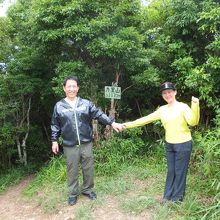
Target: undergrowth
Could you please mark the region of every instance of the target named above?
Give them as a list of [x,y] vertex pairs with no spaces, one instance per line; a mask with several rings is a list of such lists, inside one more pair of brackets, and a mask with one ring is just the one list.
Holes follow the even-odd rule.
[[[160,206],[158,198],[162,197],[166,173],[166,163],[164,151],[163,141],[152,143],[146,143],[139,137],[141,134],[141,129],[135,129],[121,135],[115,136],[110,140],[104,141],[98,146],[94,146],[95,164],[95,189],[98,194],[99,202],[93,206],[105,205],[105,200],[106,196],[110,195],[118,199],[120,208],[122,212],[131,213],[131,215],[138,215],[147,210],[151,213],[153,219],[169,219],[169,216],[175,216],[175,219],[188,219],[217,220],[220,212],[220,196],[219,191],[220,187],[219,178],[219,130],[211,131],[207,131],[203,134],[199,133],[194,133],[194,145],[187,183],[186,197],[183,203],[179,205],[165,206]],[[47,211],[52,212],[60,205],[66,201],[67,195],[67,186],[66,182],[67,178],[65,158],[63,155],[50,158],[50,162],[39,171],[31,184],[25,189],[24,194],[31,198],[37,198],[38,203]],[[84,218],[91,217],[93,208],[87,210],[86,215],[82,214],[85,208],[81,207],[77,212],[77,216]],[[18,182],[22,175],[18,179],[12,173],[8,181],[9,183],[13,179]],[[1,186],[8,185],[6,180]],[[80,182],[83,178],[80,174]]]
[[11,186],[16,184],[22,179],[26,176],[30,175],[35,169],[36,171],[36,167],[32,165],[30,165],[26,167],[21,166],[19,167],[6,170],[0,174],[0,193],[2,193],[6,190]]

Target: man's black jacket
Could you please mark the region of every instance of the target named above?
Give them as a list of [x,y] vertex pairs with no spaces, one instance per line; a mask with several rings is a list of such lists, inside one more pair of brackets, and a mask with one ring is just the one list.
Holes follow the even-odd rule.
[[53,113],[51,123],[52,137],[52,141],[57,141],[61,132],[62,144],[65,146],[72,146],[77,145],[81,143],[86,143],[92,141],[92,119],[97,119],[101,123],[105,125],[111,125],[114,121],[111,119],[94,105],[91,101],[77,97],[76,107],[75,109],[63,99],[56,103]]

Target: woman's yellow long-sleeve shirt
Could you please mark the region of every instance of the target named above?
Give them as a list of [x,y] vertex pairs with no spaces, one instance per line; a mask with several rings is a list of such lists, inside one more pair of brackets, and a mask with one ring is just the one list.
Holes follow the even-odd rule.
[[176,103],[172,106],[165,105],[160,107],[160,108],[151,114],[131,122],[124,123],[125,127],[127,128],[131,128],[145,125],[157,120],[161,120],[162,123],[165,130],[165,140],[169,143],[182,143],[188,141],[192,139],[190,130],[188,126],[188,125],[193,126],[197,125],[199,121],[200,116],[200,112],[199,103],[196,103],[192,102],[191,105],[191,109],[188,105],[181,102],[174,102]]

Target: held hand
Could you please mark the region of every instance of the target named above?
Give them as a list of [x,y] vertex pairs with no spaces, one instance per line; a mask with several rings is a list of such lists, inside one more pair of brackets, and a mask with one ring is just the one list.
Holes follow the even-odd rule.
[[112,125],[113,129],[118,133],[118,132],[122,132],[123,128],[123,125],[119,123],[113,122]]
[[193,96],[192,95],[192,99],[191,99],[193,103],[199,103],[199,99]]
[[124,124],[122,124],[123,130],[127,129],[126,128],[126,125]]
[[54,142],[53,144],[52,142],[52,151],[54,154],[58,154],[59,152],[59,147],[58,143]]

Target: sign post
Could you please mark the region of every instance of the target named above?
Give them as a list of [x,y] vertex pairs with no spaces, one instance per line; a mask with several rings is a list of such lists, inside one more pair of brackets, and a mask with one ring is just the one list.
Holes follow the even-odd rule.
[[[115,118],[115,112],[116,114],[115,108],[115,104],[114,100],[117,99],[121,99],[121,87],[113,86],[105,86],[105,98],[107,98],[111,99],[111,109],[109,111],[109,116],[112,116],[110,117]],[[106,125],[105,136],[107,139],[111,137],[112,135],[113,130],[111,126],[108,125],[107,127]]]
[[105,86],[105,98],[116,99],[121,99],[121,87],[113,86]]

